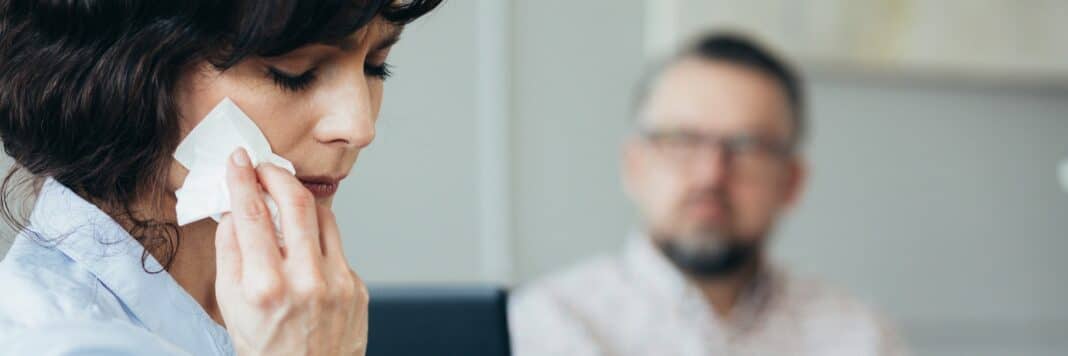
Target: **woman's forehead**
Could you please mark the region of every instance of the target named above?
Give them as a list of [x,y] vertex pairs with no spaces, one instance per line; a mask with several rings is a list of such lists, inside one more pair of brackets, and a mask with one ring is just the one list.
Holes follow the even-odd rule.
[[354,50],[362,48],[368,48],[372,51],[389,47],[395,43],[399,38],[403,30],[403,26],[385,20],[379,17],[353,33],[349,35],[339,39],[324,41],[323,44],[338,47],[343,50]]

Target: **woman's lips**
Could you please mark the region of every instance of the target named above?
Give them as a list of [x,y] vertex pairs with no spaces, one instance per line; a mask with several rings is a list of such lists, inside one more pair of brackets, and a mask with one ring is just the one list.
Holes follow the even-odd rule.
[[340,182],[344,177],[337,178],[319,177],[298,177],[302,184],[317,198],[327,198],[332,196],[337,192]]

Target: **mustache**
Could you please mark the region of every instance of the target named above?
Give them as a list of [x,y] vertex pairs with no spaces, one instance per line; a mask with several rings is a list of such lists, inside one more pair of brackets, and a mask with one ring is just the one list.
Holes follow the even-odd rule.
[[693,205],[713,203],[722,209],[726,212],[730,212],[732,207],[729,199],[726,199],[726,193],[721,188],[700,188],[688,192],[681,201],[681,205],[684,207]]

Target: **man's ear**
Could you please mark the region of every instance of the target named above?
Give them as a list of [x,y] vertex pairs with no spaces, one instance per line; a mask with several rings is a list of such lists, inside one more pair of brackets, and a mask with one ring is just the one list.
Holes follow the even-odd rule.
[[790,159],[788,166],[786,181],[786,186],[784,203],[787,208],[792,208],[798,205],[807,186],[808,172],[808,164],[803,156],[797,155]]
[[639,192],[637,190],[641,183],[641,178],[640,173],[643,169],[644,165],[639,139],[632,137],[625,140],[621,146],[621,157],[620,174],[624,192],[632,201],[636,201]]

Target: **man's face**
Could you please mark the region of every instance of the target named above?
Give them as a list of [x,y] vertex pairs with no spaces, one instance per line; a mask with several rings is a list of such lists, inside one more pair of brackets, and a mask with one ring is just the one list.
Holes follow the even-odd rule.
[[654,85],[640,115],[640,133],[626,143],[624,155],[625,182],[628,193],[638,206],[654,239],[667,239],[687,246],[725,244],[759,247],[779,216],[791,205],[800,191],[803,170],[800,159],[791,152],[792,114],[786,94],[774,78],[756,70],[726,62],[684,58],[666,70]]

